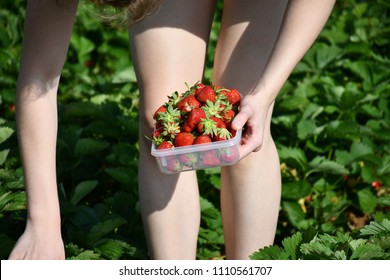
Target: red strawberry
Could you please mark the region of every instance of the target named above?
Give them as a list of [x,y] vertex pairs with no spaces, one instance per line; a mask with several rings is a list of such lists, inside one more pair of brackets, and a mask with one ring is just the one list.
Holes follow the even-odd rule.
[[238,90],[237,90],[233,88],[231,89],[222,88],[216,91],[218,92],[219,98],[228,100],[230,104],[234,105],[232,106],[238,105],[241,99],[241,95]]
[[234,105],[238,105],[241,99],[241,95],[239,91],[236,89],[232,88],[228,94],[228,98],[230,105],[231,103],[234,107]]
[[221,99],[227,99],[228,93],[229,91],[230,90],[221,86],[218,86],[214,85],[214,90],[217,95],[218,98]]
[[195,94],[197,100],[203,103],[204,103],[208,100],[214,103],[216,100],[216,95],[212,87],[208,85],[206,85],[200,90],[196,93]]
[[169,149],[174,147],[174,146],[171,141],[163,141],[162,143],[158,145],[157,149]]
[[202,119],[206,118],[206,114],[203,109],[199,108],[196,108],[190,111],[187,119],[188,125],[192,127],[193,129]]
[[237,161],[238,159],[238,153],[236,148],[232,147],[231,148],[227,148],[223,149],[220,150],[220,158],[223,162],[227,163],[231,163]]
[[157,128],[153,131],[152,138],[158,138],[163,131],[163,127],[158,127],[160,128]]
[[160,120],[156,122],[155,125],[155,129],[159,129],[164,127],[163,122]]
[[236,135],[237,131],[233,129],[230,127],[228,129],[231,134],[231,138],[234,138]]
[[194,94],[190,94],[182,98],[177,104],[177,108],[182,112],[189,112],[195,108],[199,108],[201,106],[200,102],[196,99]]
[[222,128],[226,128],[226,126],[222,120],[216,117],[211,117],[209,118],[203,119],[197,126],[198,132],[205,135],[210,135],[211,137],[217,134],[218,133],[218,129]]
[[376,180],[377,181],[373,181],[371,185],[374,189],[379,189],[381,185],[381,183],[380,182]]
[[222,120],[223,120],[225,124],[230,123],[233,119],[235,115],[235,112],[231,109],[230,109],[226,111],[222,114]]
[[193,144],[194,138],[192,134],[187,132],[179,132],[181,133],[177,134],[174,140],[174,145],[177,147],[184,146],[188,146]]
[[205,112],[207,117],[211,117],[215,116],[217,117],[221,117],[220,114],[225,108],[226,107],[222,104],[221,100],[218,100],[214,102],[212,102],[208,100],[206,100],[206,102],[202,107],[202,108]]
[[9,107],[10,112],[14,113],[16,110],[16,105],[15,104],[11,104]]
[[167,122],[169,123],[164,123],[163,129],[164,128],[163,132],[160,134],[163,136],[171,137],[172,138],[176,136],[181,131],[180,128],[179,123],[175,122]]
[[[157,120],[163,122],[163,123],[176,122],[180,121],[181,117],[181,114],[179,110],[175,108],[171,105],[169,105],[164,112],[162,108],[161,111],[157,113],[156,118],[157,116]],[[160,108],[156,110],[159,111],[161,107]]]
[[200,144],[211,143],[212,141],[212,140],[209,136],[205,135],[198,135],[194,140],[193,144]]
[[159,107],[155,112],[153,116],[154,121],[155,120],[158,120],[159,117],[159,113],[165,113],[167,110],[165,106],[163,105]]
[[209,150],[211,151],[206,151],[203,155],[203,157],[202,162],[204,166],[212,167],[214,166],[218,166],[221,162],[217,155],[217,152],[214,150]]
[[194,128],[193,126],[189,124],[188,120],[186,119],[183,123],[181,127],[181,131],[183,132],[187,132],[190,133]]
[[152,137],[150,138],[146,136],[145,137],[150,140],[157,146],[158,146],[164,141],[165,141],[164,137],[160,134],[163,132],[163,128],[161,126],[159,129],[155,129],[152,134]]
[[194,86],[195,90],[194,88],[194,93],[196,94],[204,88],[205,86],[203,83],[199,82],[197,82]]
[[220,128],[217,133],[213,137],[213,141],[221,141],[230,139],[232,135],[229,131],[228,129],[224,128]]
[[180,95],[176,90],[171,96],[168,96],[168,104],[174,105],[174,106],[179,102],[182,97]]
[[182,168],[181,164],[179,160],[175,158],[174,158],[170,160],[169,160],[167,165],[166,168],[168,171],[175,172],[180,171]]
[[197,154],[198,153],[188,153],[184,154],[181,154],[179,157],[180,162],[184,165],[186,166],[190,166],[190,167],[195,165],[198,159]]
[[226,126],[224,122],[219,118],[215,117],[211,117],[210,119],[216,123],[217,128],[226,128]]

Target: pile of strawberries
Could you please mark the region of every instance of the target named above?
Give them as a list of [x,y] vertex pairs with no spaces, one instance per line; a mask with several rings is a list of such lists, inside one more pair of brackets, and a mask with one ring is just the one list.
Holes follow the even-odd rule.
[[168,101],[159,107],[155,112],[153,116],[155,123],[155,128],[151,139],[158,149],[163,149],[207,143],[217,141],[228,140],[235,136],[236,131],[231,128],[231,122],[238,111],[238,107],[241,99],[241,94],[235,89],[230,89],[219,86],[212,85],[208,85],[198,82],[180,95],[177,91],[168,97]]
[[[218,141],[228,140],[232,138],[236,135],[236,131],[231,128],[231,122],[237,113],[241,98],[241,94],[235,88],[225,88],[221,86],[209,85],[198,82],[183,93],[174,92],[171,96],[168,96],[168,101],[159,107],[155,112],[153,116],[155,123],[155,128],[151,139],[157,150],[196,145]],[[217,166],[223,163],[231,163],[236,161],[238,157],[237,151],[234,149],[226,148],[219,151],[212,150],[201,154],[197,153],[185,153],[175,158],[170,158],[167,168],[171,171],[181,171],[185,167],[192,169],[206,167]]]

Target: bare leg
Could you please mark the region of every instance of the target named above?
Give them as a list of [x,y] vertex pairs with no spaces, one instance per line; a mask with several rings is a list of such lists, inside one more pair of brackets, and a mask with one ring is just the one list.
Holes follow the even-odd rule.
[[[248,156],[232,167],[222,168],[222,181],[221,200],[227,259],[247,259],[249,255],[260,248],[273,243],[275,234],[279,209],[281,181],[278,155],[270,133],[270,126],[272,111],[272,107],[268,113],[266,129],[261,150]],[[263,0],[265,1],[249,0],[244,2],[236,0],[225,0],[223,20],[216,54],[213,83],[229,87],[234,87],[238,89],[245,95],[252,89],[262,73],[275,41],[280,27],[287,1]]]
[[192,1],[166,0],[157,13],[134,27],[130,31],[132,54],[141,93],[140,103],[140,151],[139,174],[139,187],[141,210],[151,258],[156,259],[195,259],[197,241],[200,219],[199,194],[195,172],[186,172],[178,175],[164,175],[159,171],[155,160],[150,154],[150,142],[143,136],[151,134],[153,123],[152,115],[157,108],[167,100],[167,96],[177,90],[185,90],[185,82],[192,84],[202,79],[206,51],[215,5],[215,1],[205,0]]

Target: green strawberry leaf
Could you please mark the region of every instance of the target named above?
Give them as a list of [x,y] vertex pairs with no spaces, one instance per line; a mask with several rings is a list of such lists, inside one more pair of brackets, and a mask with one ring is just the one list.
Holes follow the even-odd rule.
[[349,174],[349,171],[343,165],[325,158],[326,157],[320,156],[316,156],[310,163],[309,161],[309,165],[312,169],[311,172],[320,172],[343,175],[348,174]]
[[7,127],[0,127],[0,143],[2,143],[6,141],[9,137],[11,137],[14,132],[15,131],[11,128]]
[[386,219],[385,219],[381,222],[371,221],[370,224],[365,226],[361,229],[360,230],[360,234],[361,236],[374,235],[378,235],[383,233],[388,234],[390,233],[390,220]]
[[375,209],[377,205],[377,199],[370,188],[365,188],[363,189],[358,191],[357,193],[359,205],[363,212],[367,214],[372,213]]
[[283,250],[283,249],[276,245],[272,245],[274,246],[269,246],[259,250],[260,251],[255,252],[248,257],[252,260],[286,260],[290,259],[288,253]]
[[284,248],[287,253],[288,253],[292,260],[297,260],[297,254],[299,251],[299,246],[302,241],[302,234],[299,232],[296,233],[290,237],[285,238],[282,242]]
[[93,190],[97,186],[98,182],[99,181],[94,180],[92,181],[85,181],[80,183],[75,187],[74,192],[70,200],[70,202],[74,205],[75,205],[83,198]]

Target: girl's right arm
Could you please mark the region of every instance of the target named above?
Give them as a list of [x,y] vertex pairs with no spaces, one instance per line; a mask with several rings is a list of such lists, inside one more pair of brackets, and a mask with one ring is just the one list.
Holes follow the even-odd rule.
[[78,0],[29,0],[27,6],[19,75],[17,85],[16,105],[17,131],[24,172],[25,183],[27,195],[27,207],[28,213],[25,231],[19,239],[9,257],[11,259],[65,259],[65,254],[61,234],[61,226],[56,177],[57,108],[57,90],[62,69],[66,58],[78,4]]

